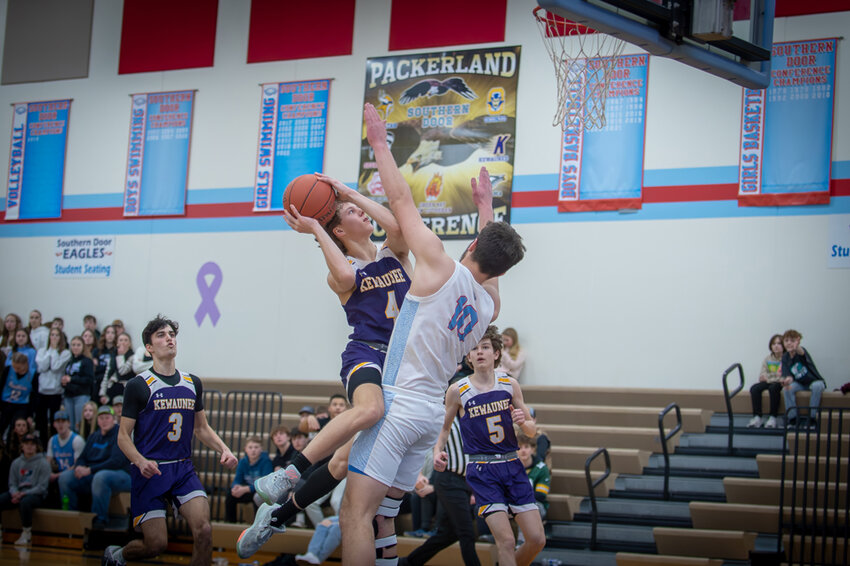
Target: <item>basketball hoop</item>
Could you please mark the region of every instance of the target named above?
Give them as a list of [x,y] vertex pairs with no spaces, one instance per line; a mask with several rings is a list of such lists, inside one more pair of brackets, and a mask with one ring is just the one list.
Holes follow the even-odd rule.
[[544,10],[539,6],[532,10],[545,47],[554,65],[558,96],[558,104],[552,126],[561,125],[563,130],[581,125],[587,128],[602,129],[605,125],[605,106],[608,88],[616,62],[616,57],[620,55],[625,45],[624,41]]

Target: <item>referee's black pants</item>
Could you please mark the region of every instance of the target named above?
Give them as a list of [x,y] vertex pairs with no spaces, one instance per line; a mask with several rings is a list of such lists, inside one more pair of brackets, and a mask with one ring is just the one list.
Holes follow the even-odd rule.
[[433,482],[439,505],[436,518],[436,534],[429,538],[407,557],[407,563],[412,566],[421,566],[442,550],[459,540],[462,557],[466,566],[481,566],[475,548],[475,536],[470,497],[471,493],[464,478],[452,472],[434,472]]

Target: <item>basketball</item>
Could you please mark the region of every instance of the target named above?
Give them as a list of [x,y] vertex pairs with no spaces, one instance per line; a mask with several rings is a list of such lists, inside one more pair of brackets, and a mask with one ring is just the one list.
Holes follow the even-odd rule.
[[335,193],[331,185],[318,179],[315,174],[306,174],[297,177],[290,182],[285,191],[283,199],[283,206],[286,211],[291,212],[290,205],[294,205],[300,214],[314,218],[322,225],[326,225],[335,214]]

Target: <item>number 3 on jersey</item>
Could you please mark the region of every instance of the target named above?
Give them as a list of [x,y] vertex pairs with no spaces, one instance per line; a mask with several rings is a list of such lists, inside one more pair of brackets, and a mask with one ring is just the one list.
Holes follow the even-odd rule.
[[385,313],[386,317],[390,319],[394,319],[398,316],[399,312],[399,308],[396,301],[394,289],[387,292],[387,304],[385,309]]
[[167,433],[167,439],[172,442],[177,442],[180,440],[182,433],[183,416],[179,413],[172,413],[169,417],[169,421],[172,425],[172,430]]

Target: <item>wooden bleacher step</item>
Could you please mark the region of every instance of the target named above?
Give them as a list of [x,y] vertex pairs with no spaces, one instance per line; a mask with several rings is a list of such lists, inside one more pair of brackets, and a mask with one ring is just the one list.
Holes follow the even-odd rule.
[[[628,525],[604,523],[598,523],[597,528],[597,549],[612,552],[623,551],[627,552],[650,553],[656,552],[656,547],[653,535],[653,527],[640,525]],[[566,548],[587,548],[590,542],[592,525],[588,523],[575,521],[567,523],[549,521],[545,526],[548,546]]]
[[[708,456],[684,454],[673,454],[669,456],[670,466],[670,474],[678,476],[711,477],[720,478],[728,476],[749,477],[758,477],[759,473],[757,462],[753,457]],[[662,454],[652,454],[648,463],[642,472],[647,475],[664,475],[664,459]]]
[[[819,458],[811,457],[806,464],[806,458],[800,457],[797,461],[797,478],[801,479],[807,474],[810,481],[817,476],[820,481],[825,481],[828,472],[830,481],[834,482],[836,478],[847,478],[849,461],[846,454],[840,459],[834,456],[830,458],[823,456]],[[781,479],[782,467],[782,455],[760,454],[755,457],[758,465],[759,477],[763,479]],[[794,455],[788,455],[785,467],[786,478],[792,479],[794,471]]]
[[[669,481],[669,488],[672,499],[680,501],[700,500],[721,501],[726,501],[723,479],[713,478],[685,477],[670,476]],[[610,493],[612,497],[617,497],[637,499],[662,499],[664,480],[662,476],[636,476],[621,474],[616,480],[614,489]]]
[[723,566],[724,562],[722,559],[714,559],[701,557],[681,556],[672,556],[653,554],[647,554],[625,553],[620,552],[616,556],[618,566],[719,566]]
[[[691,514],[688,502],[673,501],[631,500],[623,498],[598,498],[596,502],[599,521],[609,523],[638,525],[692,527]],[[573,521],[592,521],[592,510],[590,498],[583,498],[578,509],[573,515]]]
[[703,502],[689,502],[690,512],[694,528],[708,530],[743,530],[766,533],[774,533],[778,530],[779,506],[727,503]]
[[[536,404],[534,407],[540,423],[553,423],[567,425],[631,427],[657,428],[658,416],[660,408],[640,406],[582,405]],[[681,411],[684,430],[688,432],[703,432],[711,417],[711,412],[701,409],[682,408]],[[665,424],[669,427],[676,426],[671,414],[666,420]]]
[[[550,425],[546,424],[545,430],[553,445],[572,446],[617,448],[646,450],[652,452],[662,450],[658,439],[659,432],[657,428],[647,427],[620,427],[598,426],[568,425]],[[672,449],[677,444],[679,436],[669,441],[669,445]]]
[[[692,434],[686,433],[682,435],[676,452],[680,454],[711,455],[728,455],[728,434]],[[759,453],[781,453],[784,446],[782,435],[750,435],[738,434],[733,437],[733,445],[734,455],[747,456],[754,456]]]
[[[778,505],[781,486],[781,480],[741,478],[724,478],[723,482],[728,502],[761,505]],[[847,483],[838,483],[838,489],[832,481],[829,486],[818,484],[818,500],[822,506],[825,502],[831,509],[836,503],[843,506],[847,493]],[[808,490],[803,490],[801,486],[796,489],[796,497],[797,505],[801,505],[805,496],[808,506],[813,506],[814,498],[814,486],[810,484]],[[785,505],[790,506],[794,486],[789,483],[785,485]]]
[[[628,448],[607,448],[611,461],[612,472],[639,474],[648,463],[651,452],[647,450],[643,450]],[[598,447],[566,446],[553,446],[550,453],[553,467],[557,469],[564,469],[583,470],[587,458],[595,452]]]
[[664,527],[655,527],[654,533],[655,540],[659,554],[668,555],[699,557],[721,559],[748,560],[750,551],[755,549],[756,533],[737,530],[719,530],[687,529]]

